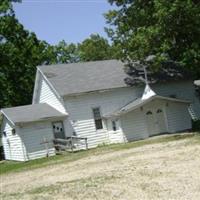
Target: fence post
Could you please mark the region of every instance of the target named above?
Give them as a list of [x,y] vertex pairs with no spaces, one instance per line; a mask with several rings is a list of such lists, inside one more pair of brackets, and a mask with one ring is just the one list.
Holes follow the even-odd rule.
[[86,148],[87,151],[88,149],[88,145],[87,138],[85,138]]
[[71,149],[73,153],[73,137],[71,137]]

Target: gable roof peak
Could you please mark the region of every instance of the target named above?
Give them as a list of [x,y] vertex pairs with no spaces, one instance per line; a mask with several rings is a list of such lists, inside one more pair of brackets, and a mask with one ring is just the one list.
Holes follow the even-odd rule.
[[150,84],[146,84],[143,94],[141,99],[144,100],[148,99],[156,95],[156,94],[151,88],[149,85]]

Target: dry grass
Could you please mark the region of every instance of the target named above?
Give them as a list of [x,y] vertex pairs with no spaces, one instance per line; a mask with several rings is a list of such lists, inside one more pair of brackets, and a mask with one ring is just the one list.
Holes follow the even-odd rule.
[[9,200],[16,199],[40,199],[44,200],[61,199],[71,199],[92,200],[96,199],[111,200],[117,200],[121,199],[125,200],[129,200],[137,199],[141,200],[150,199],[182,199],[180,200],[189,199],[200,199],[200,135],[189,135],[180,140],[168,140],[168,142],[155,143],[142,146],[138,146],[131,148],[123,148],[117,151],[108,151],[89,155],[81,159],[57,165],[51,165],[37,169],[29,170],[22,172],[5,174],[1,176],[1,194],[0,198]]

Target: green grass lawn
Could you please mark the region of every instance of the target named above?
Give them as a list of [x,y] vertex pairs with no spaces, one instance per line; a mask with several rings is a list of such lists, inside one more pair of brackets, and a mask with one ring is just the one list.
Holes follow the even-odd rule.
[[97,148],[92,149],[85,151],[85,150],[77,152],[72,153],[68,152],[65,152],[60,155],[53,156],[48,158],[43,158],[30,161],[26,162],[3,161],[0,164],[0,174],[3,174],[13,172],[18,172],[33,169],[44,167],[49,165],[53,165],[61,163],[66,163],[70,162],[75,161],[88,156],[102,154],[114,151],[117,151],[125,149],[140,147],[140,146],[153,144],[167,142],[178,140],[182,140],[187,138],[191,138],[190,142],[199,143],[200,145],[200,134],[198,133],[192,133],[188,134],[177,134],[169,135],[154,137],[144,140],[137,141],[128,143],[117,144],[107,145],[101,145]]

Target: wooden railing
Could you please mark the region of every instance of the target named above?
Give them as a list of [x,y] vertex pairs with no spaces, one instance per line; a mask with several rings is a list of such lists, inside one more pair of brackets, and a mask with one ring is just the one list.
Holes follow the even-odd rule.
[[[88,149],[88,145],[87,138],[74,136],[70,136],[65,139],[60,139],[58,138],[53,140],[54,145],[56,149],[56,150],[60,151],[61,150],[68,150],[72,151],[72,152],[76,150],[80,150],[80,146],[81,144],[81,149],[83,149],[83,146],[86,150]],[[82,145],[82,142],[84,142],[84,145]]]

